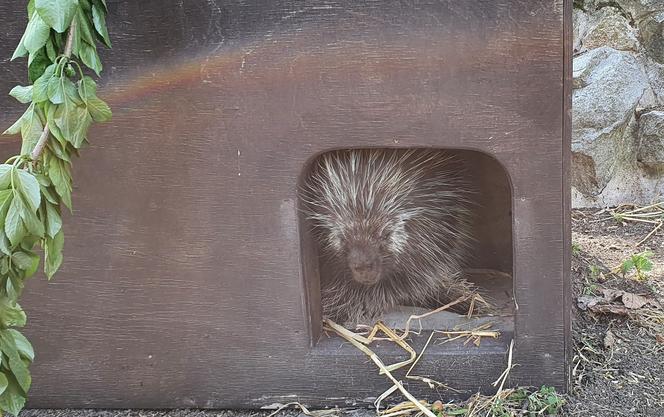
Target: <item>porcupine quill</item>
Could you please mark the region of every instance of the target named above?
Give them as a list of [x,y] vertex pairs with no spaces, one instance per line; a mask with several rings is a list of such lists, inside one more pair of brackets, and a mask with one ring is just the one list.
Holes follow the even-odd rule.
[[458,162],[445,152],[425,149],[398,150],[366,149],[333,151],[323,155],[318,159],[304,185],[303,194],[305,214],[312,224],[314,233],[320,247],[322,260],[321,295],[324,316],[340,322],[374,318],[399,305],[433,308],[462,297],[471,297],[477,289],[463,278],[462,270],[472,244],[471,229],[471,189],[463,178]]

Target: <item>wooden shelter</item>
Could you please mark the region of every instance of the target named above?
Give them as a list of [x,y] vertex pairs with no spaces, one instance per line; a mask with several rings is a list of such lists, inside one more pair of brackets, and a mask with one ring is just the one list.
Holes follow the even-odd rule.
[[[105,67],[99,93],[115,110],[112,122],[92,128],[91,145],[75,163],[74,215],[66,222],[65,264],[52,283],[36,277],[28,285],[23,304],[30,318],[26,332],[37,348],[30,407],[252,408],[296,400],[314,406],[370,404],[389,384],[356,348],[321,334],[317,259],[312,238],[299,212],[298,185],[315,157],[328,150],[356,147],[431,147],[448,149],[470,162],[472,179],[480,186],[481,217],[475,266],[503,271],[514,278],[505,285],[514,297],[511,313],[501,324],[502,336],[476,347],[453,343],[429,347],[418,372],[446,382],[466,396],[489,387],[504,369],[510,340],[516,341],[510,384],[567,386],[569,375],[569,197],[571,0],[271,1],[231,0],[108,0],[110,32],[115,48],[102,54]],[[0,92],[25,81],[24,62],[7,63],[25,25],[25,0],[1,1],[0,20],[3,32]],[[2,126],[7,126],[22,108],[10,98],[0,95]],[[401,358],[400,349],[386,345],[378,348],[386,360]],[[16,143],[5,142],[1,149],[6,156],[17,149]],[[411,393],[425,393],[426,387],[410,382]],[[427,337],[421,336],[412,345],[421,347]]]

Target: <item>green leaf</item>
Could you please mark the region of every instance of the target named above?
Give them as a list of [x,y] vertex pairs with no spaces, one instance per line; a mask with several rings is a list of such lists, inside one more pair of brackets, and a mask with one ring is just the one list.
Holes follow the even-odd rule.
[[58,32],[61,33],[68,29],[75,14],[78,8],[78,2],[75,0],[35,0],[35,9],[47,24]]
[[630,272],[635,266],[633,260],[630,259],[625,261],[621,264],[621,272],[624,274],[626,274]]
[[93,0],[93,3],[98,6],[100,6],[100,4],[103,8],[105,13],[108,13],[108,9],[107,7],[106,0]]
[[52,37],[56,51],[60,51],[64,49],[66,41],[66,34],[62,33],[55,32]]
[[4,218],[11,202],[14,193],[12,189],[8,189],[0,191],[0,217]]
[[[4,226],[3,229],[1,233],[0,234],[0,249],[3,255],[10,256],[13,250],[10,246],[9,240],[7,238],[4,231]],[[3,261],[4,260],[8,258],[2,257]],[[3,273],[4,276],[7,273]]]
[[652,270],[653,264],[649,258],[652,256],[652,252],[642,252],[631,257],[632,262],[638,271],[647,272]]
[[32,276],[37,271],[39,264],[40,258],[36,253],[30,252],[16,251],[12,256],[12,260],[16,266],[25,272],[25,276],[28,277]]
[[68,79],[64,90],[66,98],[70,100],[73,103],[78,106],[83,106],[84,102],[81,98],[79,94],[78,90],[75,84]]
[[13,374],[5,374],[5,376],[8,381],[7,389],[0,395],[0,409],[17,417],[18,415],[25,405],[26,400],[26,396]]
[[67,99],[71,100],[73,103],[78,104],[82,103],[75,85],[70,79],[63,74],[61,77],[52,77],[49,81],[47,87],[47,94],[50,101],[54,104],[62,104]]
[[24,43],[23,43],[26,36],[25,32],[21,39],[10,60],[12,60],[12,61],[17,58],[22,57],[28,54],[28,50],[25,48]]
[[0,164],[0,190],[6,190],[11,184],[11,178],[13,167],[12,165],[8,164]]
[[3,134],[10,135],[18,134],[21,130],[26,121],[33,115],[34,109],[34,103],[32,103],[26,110],[20,118],[11,126],[7,130],[3,132]]
[[[9,259],[6,257],[0,257],[0,274],[5,275],[9,274]],[[0,359],[0,365],[1,363],[1,357]]]
[[21,242],[18,247],[23,250],[26,251],[32,251],[32,250],[41,239],[40,237],[30,236],[32,235],[26,235],[26,236]]
[[648,259],[644,259],[640,267],[642,271],[651,271],[653,267],[653,265],[652,261]]
[[99,122],[105,122],[111,119],[112,115],[111,109],[104,101],[96,97],[87,99],[87,108],[94,121]]
[[[11,298],[12,300],[16,300],[20,297],[24,287],[23,283],[15,272],[8,275],[5,284],[5,290],[7,293],[7,297]],[[9,263],[6,267],[9,268]]]
[[5,289],[8,297],[12,299],[18,299],[22,292],[24,287],[22,279],[18,277],[19,274],[15,271],[12,272],[14,273],[8,274],[8,278],[6,281]]
[[17,381],[25,393],[29,390],[31,385],[31,376],[27,367],[25,363],[19,358],[10,357],[9,362],[9,366]]
[[18,352],[20,356],[32,362],[34,361],[34,351],[32,346],[25,336],[15,329],[8,329],[4,331],[8,333],[13,337]]
[[[3,372],[7,378],[8,382],[7,390],[0,396],[0,408],[6,409],[4,400],[6,393],[14,394],[16,398],[11,401],[16,403],[14,406],[21,408],[24,404],[25,393],[28,391],[31,385],[31,377],[26,362],[21,358],[21,354],[14,334],[6,330],[0,331],[0,349],[4,355],[8,358],[8,368],[10,372],[3,368]],[[20,310],[17,304],[14,305]]]
[[28,234],[34,237],[41,238],[44,236],[45,230],[43,222],[39,218],[35,212],[27,208],[21,212],[21,217],[23,221],[24,226]]
[[15,184],[25,197],[33,211],[36,211],[40,204],[41,200],[40,187],[37,178],[31,173],[24,169],[17,169],[18,176],[14,178],[17,180]]
[[51,77],[48,83],[47,88],[47,95],[50,101],[54,104],[60,104],[64,102],[64,91],[63,84],[61,80],[66,77],[60,76],[62,77]]
[[35,103],[32,103],[28,108],[22,117],[21,132],[22,140],[21,154],[27,155],[31,152],[38,141],[43,131],[43,126],[37,110]]
[[53,39],[50,36],[45,46],[46,52],[46,54],[48,58],[51,62],[55,62],[56,59],[58,55],[58,52],[55,47]]
[[[2,329],[0,332],[0,350],[6,358],[20,358],[19,352],[15,342],[13,336],[6,331],[8,329]],[[8,305],[10,310],[14,310],[17,305],[14,301],[3,298],[0,302],[0,316],[4,311]],[[5,365],[7,365],[6,361],[3,361]]]
[[[19,57],[22,57],[28,54],[28,51],[24,45],[25,39],[28,33],[27,26],[18,45],[11,58],[13,60]],[[34,2],[31,0],[28,4],[28,17],[30,17],[34,14],[34,9],[29,6]]]
[[13,97],[19,101],[19,102],[24,104],[28,103],[32,101],[32,94],[33,86],[16,86],[10,91],[9,95]]
[[41,131],[43,128],[39,115],[36,109],[35,103],[31,103],[30,105],[19,119],[2,134],[14,135],[20,132],[23,138],[22,149],[22,154],[29,153],[36,143],[41,135]]
[[[3,296],[0,300],[0,324],[4,327],[23,327],[26,322],[26,316],[19,304]],[[10,354],[17,353],[15,349],[13,352],[8,352],[7,343],[1,343],[2,352],[11,357]],[[5,337],[0,338],[0,342],[4,342]]]
[[5,232],[4,220],[7,214],[14,194],[12,189],[0,191],[0,219],[3,219],[0,222],[0,251],[6,255],[10,256],[12,252],[11,248],[8,246],[10,245]]
[[42,186],[41,188],[41,192],[44,200],[53,205],[55,205],[59,204],[59,203],[53,191],[52,191],[50,186],[48,187]]
[[78,52],[81,59],[86,66],[94,71],[99,76],[103,68],[95,47],[90,45],[85,42],[81,42],[79,46]]
[[48,175],[52,182],[58,194],[66,206],[71,209],[71,177],[69,164],[57,158],[50,158],[48,165]]
[[24,270],[29,269],[32,265],[32,260],[30,256],[24,252],[18,251],[14,253],[11,256],[13,264],[17,266],[19,269]]
[[87,76],[83,76],[81,80],[79,81],[78,86],[79,94],[81,98],[85,101],[88,99],[96,97],[97,88],[97,84],[91,77]]
[[25,37],[22,41],[23,46],[31,53],[35,53],[43,47],[48,39],[50,34],[50,28],[44,21],[37,12],[34,12],[31,17],[26,29]]
[[70,99],[65,99],[64,103],[60,104],[54,113],[54,121],[60,130],[64,138],[76,148],[80,148],[83,143],[86,134],[89,127],[92,122],[92,119],[86,107],[75,105]]
[[56,203],[46,203],[47,221],[47,234],[53,239],[60,230],[61,230],[62,226],[62,220],[59,212],[57,206],[53,205]]
[[64,244],[64,235],[62,230],[60,230],[53,239],[47,237],[44,241],[44,255],[45,259],[44,264],[44,271],[48,278],[50,280],[62,264],[63,258],[62,252]]
[[69,141],[73,135],[73,133],[76,128],[76,119],[72,115],[75,104],[66,98],[61,105],[60,103],[55,109],[53,115],[53,119],[56,125],[60,130],[65,140]]
[[71,159],[67,145],[68,145],[64,137],[54,122],[52,125],[54,129],[51,132],[57,140],[55,141],[49,141],[47,144],[47,149],[54,155],[59,159],[71,163]]
[[78,24],[77,29],[79,32],[80,39],[87,43],[91,45],[95,45],[95,39],[90,18],[80,7],[76,17]]
[[51,185],[53,185],[52,184],[50,180],[47,176],[42,173],[36,172],[38,173],[33,173],[38,182],[41,187],[47,187]]
[[71,161],[66,151],[67,140],[66,139],[55,121],[55,114],[58,109],[59,105],[54,105],[49,101],[45,103],[47,119],[49,124],[50,132],[58,141],[47,141],[47,148],[51,150],[58,158],[69,161]]
[[88,110],[94,121],[103,122],[110,120],[112,113],[109,106],[102,100],[96,96],[97,86],[94,80],[90,77],[84,76],[79,82],[78,90],[81,97],[86,104]]
[[75,148],[81,148],[83,145],[89,128],[93,121],[92,117],[86,108],[82,106],[75,106],[71,117],[76,119],[75,124],[76,128],[74,131],[70,141]]
[[105,17],[105,11],[100,9],[97,5],[93,5],[92,8],[94,26],[97,32],[102,38],[105,44],[108,48],[112,47],[106,24]]
[[11,249],[9,246],[9,242],[4,232],[4,226],[0,234],[0,252],[8,256],[12,255],[11,254]]
[[23,116],[22,116],[17,120],[8,128],[3,132],[3,135],[14,135],[20,133],[21,128],[23,121]]
[[8,381],[4,373],[0,373],[0,395],[5,392],[8,386]]
[[25,236],[26,232],[21,216],[21,212],[25,209],[25,207],[21,199],[14,196],[11,201],[5,220],[4,225],[5,232],[12,246],[16,246],[23,238]]
[[52,64],[52,62],[47,55],[45,47],[33,54],[30,54],[29,60],[29,64],[28,73],[30,82],[34,83],[43,73],[48,66]]
[[25,155],[31,152],[41,135],[43,128],[35,103],[32,103],[21,117],[2,134],[13,135],[20,131],[23,138],[23,142],[21,145],[21,153]]
[[41,102],[45,101],[49,99],[48,94],[48,87],[49,83],[55,72],[56,66],[55,64],[52,64],[46,68],[41,76],[34,82],[33,89],[33,100],[36,102]]

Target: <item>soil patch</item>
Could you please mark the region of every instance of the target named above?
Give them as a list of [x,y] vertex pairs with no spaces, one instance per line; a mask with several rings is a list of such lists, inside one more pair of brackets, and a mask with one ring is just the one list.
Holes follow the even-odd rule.
[[[573,308],[573,335],[575,346],[573,389],[567,399],[564,415],[606,417],[623,416],[664,416],[664,323],[641,323],[638,316],[630,318],[612,314],[596,314]],[[650,223],[619,223],[614,220],[604,220],[607,214],[576,210],[573,214],[573,242],[575,250],[572,275],[575,300],[586,294],[599,294],[604,289],[620,290],[655,298],[661,303],[664,280],[664,231],[660,230],[643,243],[637,246],[654,228]],[[652,251],[653,268],[647,281],[635,281],[633,273],[624,277],[619,273],[613,273],[622,262],[634,254],[644,251]]]

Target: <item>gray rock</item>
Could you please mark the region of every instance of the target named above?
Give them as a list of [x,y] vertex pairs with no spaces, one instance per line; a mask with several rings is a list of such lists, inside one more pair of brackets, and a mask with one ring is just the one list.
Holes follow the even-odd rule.
[[[639,42],[637,38],[636,30],[631,26],[629,20],[624,16],[620,12],[617,8],[611,7],[604,7],[591,16],[586,24],[585,33],[578,33],[582,36],[578,50],[591,49],[606,46],[619,50],[636,51],[639,49]],[[577,18],[577,22],[581,23],[581,19]]]
[[651,111],[642,115],[639,120],[639,131],[638,135],[639,143],[637,160],[645,169],[653,174],[664,173],[664,111]]
[[645,17],[638,25],[641,37],[644,47],[650,56],[660,63],[664,63],[664,11],[652,14]]
[[620,165],[626,160],[635,159],[632,146],[633,142],[624,138],[627,127],[634,116],[634,111],[649,87],[648,80],[641,64],[633,54],[606,47],[601,47],[590,51],[574,59],[574,75],[572,139],[573,162],[572,185],[581,193],[587,196],[595,196],[602,192]]
[[589,15],[583,11],[579,9],[573,9],[573,48],[574,52],[578,52],[582,50],[582,42],[586,35],[588,30]]
[[[644,57],[643,61],[654,96],[654,100],[651,106],[664,106],[664,64],[661,64],[647,57]],[[645,104],[641,107],[647,107]]]
[[571,177],[573,186],[573,207],[591,207],[617,205],[623,203],[647,204],[664,196],[664,168],[661,113],[664,109],[664,0],[576,0],[573,12],[574,46],[573,111],[573,156]]
[[634,21],[638,22],[649,15],[660,11],[664,11],[664,0],[616,0],[615,3],[619,5],[627,14],[629,14]]

